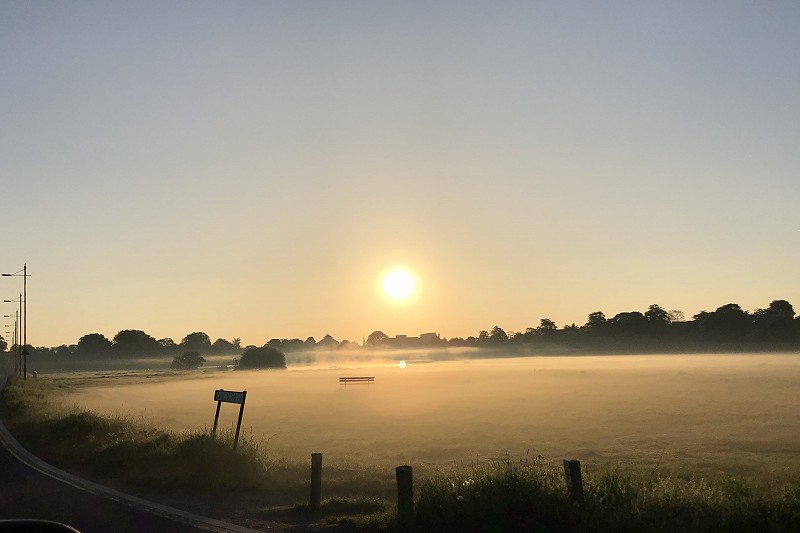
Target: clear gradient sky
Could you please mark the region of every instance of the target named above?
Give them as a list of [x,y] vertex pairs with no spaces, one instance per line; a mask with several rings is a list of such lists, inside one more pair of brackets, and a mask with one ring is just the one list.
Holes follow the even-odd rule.
[[[447,337],[474,335],[495,325],[520,332],[547,316],[558,324],[583,323],[590,312],[644,311],[653,303],[691,315],[734,301],[750,312],[782,298],[800,308],[800,2],[492,2],[256,1],[58,2],[1,0],[0,5],[0,189],[4,225],[0,270],[13,273],[28,263],[28,342],[38,347],[73,343],[91,331],[111,337],[122,329],[141,329],[155,337],[179,339],[193,331],[259,345],[270,339],[330,335],[359,342],[377,328],[390,335],[436,331]],[[394,262],[413,266],[425,284],[417,303],[393,308],[375,294],[375,277]],[[13,299],[22,289],[22,278],[1,280],[2,298]],[[14,304],[3,304],[3,314],[14,314]]]

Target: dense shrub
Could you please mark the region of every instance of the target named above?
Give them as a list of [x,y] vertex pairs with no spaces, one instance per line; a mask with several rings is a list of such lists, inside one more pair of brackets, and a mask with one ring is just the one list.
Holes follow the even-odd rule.
[[242,369],[261,368],[271,368],[286,369],[286,361],[285,354],[278,349],[268,346],[257,348],[250,348],[245,351],[239,361],[238,368]]
[[205,359],[196,351],[185,351],[183,354],[174,356],[172,361],[171,368],[178,370],[188,370],[195,369],[201,366],[205,363]]

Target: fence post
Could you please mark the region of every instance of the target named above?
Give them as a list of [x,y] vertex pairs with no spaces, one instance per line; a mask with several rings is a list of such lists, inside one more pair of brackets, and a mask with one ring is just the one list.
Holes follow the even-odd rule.
[[413,521],[414,511],[413,488],[413,477],[412,466],[396,466],[396,475],[398,506],[398,515],[399,523],[402,528],[406,528],[410,526]]
[[572,501],[583,501],[583,490],[581,468],[580,461],[576,460],[570,460],[564,459],[563,462],[565,477],[568,492]]
[[317,510],[320,506],[321,500],[322,468],[322,453],[311,453],[311,474],[310,497],[310,507]]

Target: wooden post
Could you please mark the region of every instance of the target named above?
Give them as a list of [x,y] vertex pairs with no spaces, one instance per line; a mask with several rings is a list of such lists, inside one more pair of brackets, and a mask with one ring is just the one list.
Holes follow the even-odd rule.
[[240,410],[238,418],[237,425],[233,447],[234,451],[238,448],[238,444],[241,425],[245,403],[247,391],[242,391],[242,400],[240,406]]
[[322,470],[322,453],[311,453],[311,474],[310,497],[310,507],[317,510],[320,506],[321,500]]
[[568,492],[572,501],[583,501],[583,488],[580,461],[576,460],[570,460],[564,459],[563,461],[565,477]]
[[413,488],[413,477],[412,466],[396,466],[396,475],[398,506],[398,517],[399,523],[402,528],[408,528],[413,522],[414,511]]
[[[212,435],[215,435],[217,430],[219,415],[222,401],[217,401],[216,413],[212,430]],[[222,389],[218,389],[217,391],[222,391]]]

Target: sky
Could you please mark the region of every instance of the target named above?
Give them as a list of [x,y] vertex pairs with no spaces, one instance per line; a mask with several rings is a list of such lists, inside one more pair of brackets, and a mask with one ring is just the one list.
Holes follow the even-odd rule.
[[[547,317],[560,326],[585,323],[590,312],[644,311],[653,303],[691,315],[732,302],[751,312],[781,298],[800,307],[800,2],[507,2],[241,1],[73,2],[1,0],[0,9],[0,189],[4,218],[0,270],[12,274],[28,264],[28,343],[38,347],[74,344],[86,333],[140,329],[157,338],[181,339],[192,331],[259,345],[272,338],[361,339],[378,329],[391,336],[438,332],[445,337],[476,335],[495,326],[521,332]],[[409,265],[422,283],[412,305],[391,306],[376,293],[376,278],[388,265]],[[1,278],[2,298],[15,299],[22,290],[22,278]],[[17,304],[3,304],[3,313],[13,315]]]

